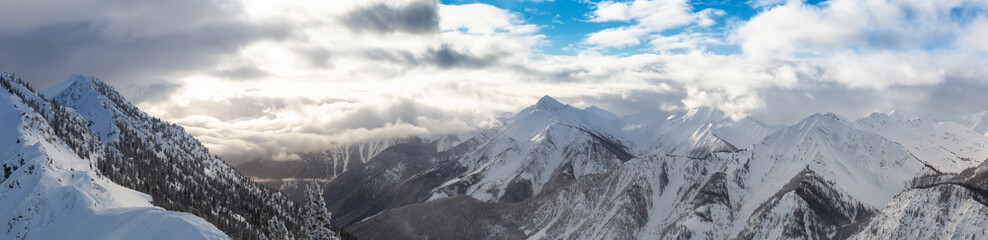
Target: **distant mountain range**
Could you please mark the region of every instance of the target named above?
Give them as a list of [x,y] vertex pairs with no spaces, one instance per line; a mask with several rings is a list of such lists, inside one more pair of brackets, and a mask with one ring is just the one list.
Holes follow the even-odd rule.
[[702,108],[685,111],[663,119],[644,114],[618,117],[598,108],[579,109],[561,103],[547,96],[492,128],[479,130],[451,147],[439,148],[436,141],[402,142],[385,149],[373,157],[331,177],[326,190],[327,203],[336,220],[362,238],[460,239],[465,238],[496,239],[666,239],[673,238],[730,239],[849,238],[866,239],[923,236],[980,239],[986,237],[985,179],[988,139],[979,127],[983,113],[936,121],[879,112],[855,121],[830,113],[812,115],[792,126],[771,127],[752,119],[733,119],[716,110]]

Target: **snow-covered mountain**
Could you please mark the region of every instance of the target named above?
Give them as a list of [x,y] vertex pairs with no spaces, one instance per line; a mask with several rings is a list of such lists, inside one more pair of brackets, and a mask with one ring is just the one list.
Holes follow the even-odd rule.
[[435,190],[432,199],[461,194],[466,194],[482,201],[498,201],[515,202],[523,200],[539,192],[547,186],[591,174],[601,173],[633,157],[623,143],[628,141],[609,134],[607,130],[609,119],[603,118],[599,112],[586,111],[562,104],[549,97],[543,97],[533,106],[525,109],[511,119],[483,144],[457,161],[457,168],[462,169],[463,174],[445,183]]
[[954,122],[963,126],[967,127],[976,132],[982,134],[988,134],[988,111],[983,111],[975,113],[951,118],[944,121]]
[[928,176],[914,180],[910,189],[899,194],[868,221],[861,224],[859,234],[853,236],[854,239],[892,238],[896,239],[907,238],[936,239],[983,239],[988,237],[988,231],[985,227],[988,222],[988,168],[988,161],[977,167],[968,169],[958,174],[951,174]]
[[35,91],[22,81],[2,74],[0,94],[1,123],[0,139],[7,140],[0,144],[0,160],[4,165],[3,192],[0,198],[0,213],[9,220],[5,239],[142,239],[159,237],[186,239],[258,239],[265,236],[271,219],[278,218],[291,232],[298,233],[302,214],[298,207],[284,196],[249,180],[209,152],[204,146],[181,127],[149,116],[132,105],[112,88],[94,77],[76,75],[43,91]]
[[295,160],[277,160],[266,158],[255,159],[236,166],[241,173],[267,186],[278,189],[283,187],[294,186],[291,182],[303,179],[318,179],[327,181],[334,178],[358,164],[366,162],[387,148],[402,143],[420,141],[417,137],[408,137],[385,140],[343,144],[327,146],[322,151],[298,153],[299,159]]
[[93,167],[98,161],[101,150],[92,135],[80,135],[69,144],[60,136],[59,132],[89,133],[86,129],[54,129],[61,127],[73,127],[73,125],[52,126],[48,123],[50,118],[69,117],[60,121],[84,121],[76,115],[61,115],[54,113],[53,106],[37,96],[28,88],[3,74],[0,78],[4,88],[0,94],[0,160],[5,170],[0,191],[0,214],[7,222],[7,230],[0,235],[4,239],[117,239],[138,236],[166,236],[183,239],[227,239],[227,235],[208,222],[192,214],[170,211],[154,206],[150,196],[119,185],[99,174]]
[[[612,114],[596,107],[578,109],[545,96],[534,105],[519,112],[499,128],[493,130],[496,134],[472,152],[456,160],[456,166],[464,171],[462,175],[448,181],[433,191],[432,199],[465,194],[482,201],[518,202],[538,193],[547,187],[555,186],[584,176],[603,173],[636,156],[648,154],[661,154],[694,158],[702,158],[716,152],[731,152],[753,144],[749,136],[761,138],[769,132],[768,128],[754,120],[748,119],[733,121],[720,112],[712,109],[695,109],[663,119],[651,118],[647,115],[635,115],[624,118],[617,118]],[[718,134],[729,135],[734,143],[722,138]]]
[[257,159],[235,166],[239,172],[257,182],[279,191],[295,201],[299,201],[303,198],[304,184],[313,179],[322,183],[336,178],[351,169],[358,168],[390,147],[401,144],[421,144],[425,143],[434,144],[437,151],[445,151],[460,144],[489,129],[447,134],[435,136],[417,136],[396,138],[384,140],[339,144],[328,146],[323,150],[314,152],[298,153],[299,159],[295,160],[281,161],[264,158]]
[[698,108],[672,115],[658,123],[654,120],[642,119],[642,116],[635,116],[623,122],[625,126],[621,129],[624,135],[637,140],[633,142],[646,144],[640,149],[641,155],[655,153],[702,158],[713,152],[728,152],[750,147],[775,130],[749,117],[734,121],[721,111],[708,108]]
[[938,172],[949,173],[956,173],[976,166],[988,158],[988,139],[983,134],[955,122],[932,122],[920,118],[897,115],[891,115],[880,113],[875,113],[867,117],[857,120],[856,123],[860,128],[873,132],[898,143],[907,149],[925,164],[929,165]]
[[[363,181],[378,182],[337,196],[326,196],[336,209],[348,216],[343,222],[360,236],[372,239],[395,237],[418,238],[444,238],[456,236],[477,236],[482,238],[575,239],[733,238],[754,239],[805,238],[879,238],[912,234],[900,228],[922,225],[932,229],[945,222],[954,223],[948,232],[957,236],[974,236],[977,224],[985,218],[976,190],[954,191],[968,187],[917,185],[916,179],[940,178],[971,173],[988,158],[984,151],[988,138],[958,123],[929,121],[895,115],[877,114],[855,121],[830,113],[813,115],[796,124],[776,130],[750,119],[733,120],[711,109],[692,109],[661,120],[644,114],[616,117],[600,113],[600,109],[576,109],[544,96],[538,103],[517,113],[502,125],[470,142],[453,148],[456,152],[433,150],[416,153],[414,169],[394,157],[370,159],[366,168],[385,174],[399,172],[390,178],[375,174],[364,180],[357,174],[329,182],[329,189],[338,189]],[[931,211],[924,219],[900,223],[902,209],[915,203],[926,204],[947,189],[955,200],[940,213]],[[394,156],[412,156],[398,148],[384,150]],[[985,189],[986,183],[969,183],[973,189]],[[949,210],[961,216],[942,216]],[[892,225],[875,219],[890,219]],[[356,206],[373,206],[351,211]]]

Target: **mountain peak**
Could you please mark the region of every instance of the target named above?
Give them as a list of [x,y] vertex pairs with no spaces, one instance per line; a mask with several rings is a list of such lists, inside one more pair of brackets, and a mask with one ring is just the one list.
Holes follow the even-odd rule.
[[80,88],[78,87],[95,89],[95,85],[102,82],[95,77],[81,74],[73,74],[65,80],[54,85],[44,89],[39,92],[48,97],[53,97],[58,95],[71,87]]
[[64,81],[80,82],[93,83],[98,80],[96,77],[83,74],[71,74],[69,78]]
[[689,110],[683,115],[683,119],[687,119],[695,121],[717,121],[726,118],[725,113],[717,109],[706,107],[701,107],[695,108]]
[[583,110],[590,113],[594,114],[605,119],[616,119],[619,117],[618,116],[611,112],[596,106],[591,106],[584,109]]
[[110,86],[104,83],[95,77],[75,73],[66,80],[40,91],[46,98],[53,100],[64,106],[72,108],[88,120],[92,122],[89,126],[91,132],[100,138],[103,142],[108,144],[117,141],[120,132],[115,123],[120,122],[147,122],[150,117],[130,103]]
[[854,127],[842,117],[836,114],[827,112],[829,113],[817,113],[805,118],[796,124],[785,128],[793,131],[784,131],[792,135],[792,139],[797,139],[801,138],[808,132],[822,130],[828,132],[833,132],[835,131],[840,132],[855,131]]
[[818,113],[814,114],[809,117],[807,117],[805,121],[832,121],[845,122],[845,120],[840,116],[836,114],[831,112],[826,112],[828,113]]
[[547,95],[542,97],[541,97],[535,105],[536,110],[537,109],[552,110],[556,110],[561,109],[567,106],[567,105],[561,103],[555,99]]

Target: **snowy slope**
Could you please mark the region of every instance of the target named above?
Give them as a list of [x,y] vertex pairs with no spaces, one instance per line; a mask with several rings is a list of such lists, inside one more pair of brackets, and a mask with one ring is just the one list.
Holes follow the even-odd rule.
[[781,130],[770,136],[758,146],[753,149],[755,156],[750,167],[752,182],[766,182],[785,181],[807,168],[815,172],[823,178],[834,182],[865,203],[875,207],[881,206],[902,189],[907,181],[915,177],[931,171],[900,145],[879,135],[854,128],[851,123],[834,114],[814,114],[795,125]]
[[[135,138],[139,138],[150,149],[154,149],[159,156],[174,156],[175,160],[186,161],[194,161],[198,164],[203,164],[210,176],[219,179],[229,179],[235,182],[241,182],[240,178],[231,167],[227,165],[220,159],[208,155],[208,150],[179,126],[165,123],[148,115],[131,104],[109,86],[94,77],[76,74],[71,76],[66,80],[47,89],[40,91],[43,95],[59,103],[76,111],[87,121],[90,131],[100,139],[105,145],[112,145],[120,141],[120,133],[125,130],[133,133]],[[137,141],[137,139],[128,139],[128,141]],[[223,174],[220,178],[215,174]]]
[[[880,208],[902,189],[912,177],[932,172],[898,145],[877,135],[854,128],[850,123],[833,114],[818,114],[773,134],[750,149],[734,153],[720,153],[701,160],[651,157],[641,160],[646,165],[626,166],[612,174],[624,178],[635,176],[640,181],[629,181],[625,186],[647,186],[648,209],[642,210],[648,217],[636,238],[647,238],[658,236],[665,238],[695,237],[720,239],[738,237],[756,239],[801,236],[811,238],[833,236],[840,226],[855,220],[873,209]],[[591,231],[593,237],[605,237],[600,233],[617,232],[606,228]],[[600,186],[605,189],[628,189],[628,187]],[[794,217],[816,221],[793,221]],[[631,204],[623,208],[630,208],[639,204]],[[592,226],[607,226],[597,223]],[[614,202],[634,202],[626,200]]]
[[972,130],[978,133],[983,134],[988,134],[988,111],[981,111],[981,112],[965,115],[960,116],[945,120],[955,122]]
[[[282,195],[247,179],[217,157],[211,155],[203,145],[181,127],[152,117],[132,105],[111,87],[93,77],[74,75],[68,79],[44,91],[46,94],[37,93],[20,80],[0,81],[6,90],[18,97],[27,109],[41,117],[30,120],[30,126],[39,126],[44,136],[37,138],[39,142],[63,146],[79,158],[87,161],[86,167],[68,167],[69,171],[87,170],[96,183],[105,181],[146,194],[140,197],[147,207],[155,206],[174,211],[188,212],[192,214],[178,215],[161,210],[138,212],[110,210],[102,211],[109,215],[88,217],[84,214],[71,215],[106,222],[132,222],[142,221],[161,222],[160,226],[172,226],[169,221],[156,219],[157,211],[192,221],[198,216],[230,237],[237,239],[260,239],[264,233],[270,218],[279,217],[291,232],[298,232],[300,212],[295,204]],[[124,231],[141,231],[147,227],[135,228],[128,226],[111,226]],[[97,198],[90,203],[98,207],[104,200]],[[113,188],[92,186],[98,192]],[[5,169],[9,172],[20,165],[11,165]],[[177,234],[193,231],[172,229]],[[106,229],[93,226],[82,226],[87,229]],[[56,199],[56,196],[38,199]],[[67,180],[63,177],[51,181]],[[156,233],[149,230],[140,233]]]
[[[589,208],[581,210],[563,210],[566,205],[583,202],[585,198],[563,198],[539,207],[545,216],[536,216],[556,223],[546,226],[531,226],[534,238],[541,236],[578,236],[582,238],[624,238],[630,232],[634,238],[711,238],[718,239],[739,237],[755,239],[801,237],[813,238],[834,236],[841,226],[859,219],[875,209],[881,208],[915,176],[933,173],[897,144],[874,134],[854,128],[850,123],[833,114],[819,114],[810,117],[793,126],[778,131],[748,150],[734,153],[720,153],[701,160],[655,155],[630,161],[609,174],[603,182],[614,182],[610,184],[595,183],[573,192],[610,193],[600,196],[597,204],[587,204]],[[581,220],[571,220],[553,212],[583,211]]]
[[733,151],[753,146],[775,130],[751,118],[745,118],[738,120],[732,119],[719,110],[707,108],[696,108],[675,114],[663,119],[647,114],[630,115],[617,120],[617,125],[621,127],[617,134],[631,140],[630,144],[637,155],[660,153],[697,158],[701,158],[713,152]]
[[438,153],[450,150],[469,141],[485,141],[492,135],[496,133],[496,126],[500,125],[496,125],[477,129],[470,131],[447,134],[431,138],[426,138],[427,140],[436,144]]
[[963,170],[977,166],[988,158],[988,137],[971,129],[953,122],[932,122],[913,117],[893,116],[881,113],[874,113],[868,117],[857,120],[856,125],[863,129],[873,132],[898,143],[904,147],[916,157],[940,172],[951,173],[958,173]]
[[608,134],[610,119],[603,118],[601,112],[582,110],[566,105],[547,96],[542,98],[533,106],[525,109],[512,118],[489,139],[477,149],[458,160],[458,164],[465,170],[463,175],[444,184],[435,190],[434,199],[461,194],[466,194],[482,201],[521,201],[541,191],[546,185],[605,171],[632,157],[622,143],[627,141]]
[[973,192],[961,186],[948,184],[919,189],[909,190],[899,195],[875,216],[868,223],[858,234],[854,235],[851,239],[879,239],[883,238],[898,239],[984,239],[988,237],[988,208],[983,201],[976,200]]
[[[912,178],[935,173],[901,145],[872,132],[860,129],[853,123],[833,114],[816,114],[794,125],[777,131],[751,147],[732,152],[715,152],[704,157],[680,156],[658,152],[619,163],[610,169],[576,178],[556,188],[548,188],[520,202],[473,202],[458,198],[445,199],[441,205],[467,205],[463,209],[496,209],[502,217],[482,218],[480,226],[463,223],[456,228],[473,229],[510,229],[531,239],[620,239],[689,238],[716,239],[739,238],[769,239],[782,238],[831,238],[843,233],[845,227],[863,219],[882,208],[907,186]],[[387,226],[425,227],[436,222],[419,220],[435,218],[429,209],[441,206],[430,201],[387,211],[356,226],[358,231],[382,231],[412,238],[443,237],[425,232],[409,232]],[[457,214],[470,214],[470,210],[454,210],[463,212]],[[463,192],[468,196],[483,200],[468,192]],[[536,149],[553,149],[536,145]]]
[[898,195],[886,206],[868,221],[860,224],[860,228],[851,238],[855,239],[894,238],[923,238],[930,239],[934,238],[947,239],[983,239],[988,237],[988,231],[985,227],[988,222],[988,163],[983,163],[977,167],[970,168],[958,174],[944,174],[934,175],[918,178],[911,183],[911,189],[903,192]]
[[433,199],[460,194],[466,194],[483,201],[519,201],[540,192],[547,186],[551,186],[584,176],[602,173],[635,156],[657,154],[702,158],[716,152],[730,152],[749,147],[769,134],[771,129],[752,119],[732,120],[720,111],[704,108],[691,110],[663,119],[647,114],[638,114],[620,118],[600,108],[577,109],[546,96],[542,98],[534,105],[521,111],[505,121],[503,125],[492,130],[494,135],[476,150],[458,160],[459,166],[466,170],[462,175],[445,183],[434,191]]
[[691,109],[687,112],[679,115],[674,115],[667,119],[656,132],[649,134],[654,136],[652,140],[651,149],[654,152],[670,154],[671,155],[701,158],[712,152],[735,151],[739,148],[715,135],[715,127],[714,122],[719,121],[725,118],[722,112],[706,108]]
[[44,116],[36,112],[19,97],[7,90],[13,89],[37,102],[42,100],[15,82],[7,82],[13,87],[0,90],[0,161],[6,169],[12,169],[4,176],[0,193],[0,217],[7,220],[7,230],[0,238],[9,239],[131,239],[137,237],[158,236],[179,239],[227,239],[226,235],[202,219],[187,213],[168,211],[152,205],[149,196],[120,186],[97,174],[92,167],[97,153],[88,154],[87,158],[81,157],[55,134]]
[[[772,128],[751,119],[734,120],[712,109],[692,109],[662,119],[648,113],[619,117],[597,108],[577,109],[544,96],[538,103],[508,118],[484,135],[451,148],[457,153],[411,154],[418,151],[389,148],[394,156],[415,156],[414,167],[391,159],[371,160],[363,169],[378,173],[372,180],[349,175],[346,181],[330,181],[331,188],[344,189],[357,184],[361,190],[354,190],[334,200],[338,209],[364,202],[374,210],[348,214],[347,225],[372,239],[388,236],[417,239],[455,237],[461,232],[470,236],[497,236],[533,239],[823,239],[855,237],[869,239],[931,234],[917,229],[937,229],[932,236],[981,237],[985,217],[983,189],[988,188],[988,167],[975,171],[972,167],[985,166],[988,138],[965,125],[954,122],[939,122],[878,113],[854,122],[832,113],[814,114],[786,128]],[[968,185],[917,185],[917,178],[953,179]],[[432,168],[418,165],[431,162]]]

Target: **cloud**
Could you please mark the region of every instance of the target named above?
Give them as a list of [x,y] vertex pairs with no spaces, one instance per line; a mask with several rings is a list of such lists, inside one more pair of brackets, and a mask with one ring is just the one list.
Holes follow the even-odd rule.
[[302,56],[308,60],[310,65],[317,67],[332,67],[330,59],[333,55],[332,51],[324,48],[314,47],[316,48],[299,49],[298,51]]
[[765,88],[758,91],[765,104],[763,108],[753,110],[749,112],[750,116],[764,121],[770,124],[791,124],[802,119],[811,114],[821,112],[833,112],[853,118],[864,117],[874,112],[889,112],[894,111],[908,115],[935,118],[941,118],[983,111],[987,109],[982,103],[988,101],[988,96],[982,93],[988,90],[988,86],[982,82],[956,78],[947,78],[942,82],[929,86],[895,86],[884,89],[861,88],[849,89],[837,83],[804,83],[797,87],[784,89],[774,88]]
[[[214,118],[221,121],[234,121],[239,120],[265,118],[272,118],[276,117],[277,111],[285,109],[287,104],[285,99],[256,96],[237,96],[228,98],[209,100],[195,100],[183,105],[171,105],[166,115],[170,118],[184,118],[192,116],[206,116]],[[295,100],[301,102],[310,102],[313,100]]]
[[497,56],[476,57],[469,54],[457,51],[447,45],[443,45],[438,49],[432,50],[429,52],[432,59],[438,67],[457,67],[461,66],[480,67],[488,65],[497,60]]
[[[116,85],[136,84],[140,82],[152,84],[182,73],[211,66],[229,53],[253,42],[265,39],[280,39],[290,35],[276,22],[255,23],[239,18],[240,4],[235,1],[214,1],[206,2],[182,0],[175,1],[74,1],[45,0],[41,1],[0,3],[0,44],[6,49],[0,56],[0,63],[7,71],[18,72],[42,86],[51,85],[74,73],[85,73],[98,75]],[[130,93],[124,94],[128,96],[136,96]]]
[[785,0],[750,0],[745,3],[756,9],[763,9],[783,4],[787,1]]
[[587,37],[584,43],[606,47],[622,47],[639,45],[642,42],[638,39],[649,33],[646,29],[633,27],[620,27],[616,28],[607,29],[594,33]]
[[138,85],[129,85],[130,88],[128,92],[133,92],[135,97],[128,98],[128,100],[135,103],[152,102],[157,102],[166,101],[182,87],[182,85],[175,83],[162,80],[161,82]]
[[518,15],[509,11],[485,4],[475,3],[474,4],[452,5],[440,5],[439,12],[441,17],[440,28],[444,31],[462,31],[469,34],[492,35],[500,33],[515,34],[531,34],[538,30],[538,26],[531,24],[525,24]]
[[809,5],[800,1],[789,1],[782,5],[771,7],[755,16],[737,30],[737,37],[745,54],[754,58],[769,58],[803,56],[817,56],[824,57],[828,54],[849,49],[863,52],[874,51],[895,51],[913,49],[927,49],[950,48],[949,42],[959,34],[964,34],[960,27],[970,24],[955,16],[953,11],[963,7],[984,9],[987,5],[982,1],[934,1],[930,2],[902,1],[869,1],[834,0],[818,5]]
[[270,74],[264,70],[260,69],[256,66],[242,66],[236,68],[226,69],[218,72],[215,74],[222,78],[234,80],[250,80],[262,78],[269,76]]
[[[724,11],[718,9],[710,8],[695,12],[689,2],[685,0],[636,0],[627,2],[604,1],[595,4],[595,8],[589,17],[589,22],[626,22],[630,25],[609,28],[589,34],[583,43],[595,46],[607,48],[617,48],[641,45],[643,38],[649,42],[666,41],[671,37],[681,39],[676,42],[688,42],[701,40],[688,40],[684,39],[695,37],[690,30],[670,36],[662,35],[663,31],[686,26],[692,26],[698,28],[708,27],[717,23],[713,18],[725,15]],[[677,49],[694,46],[681,44],[673,48]],[[672,48],[663,48],[658,50],[667,50]]]
[[362,54],[365,59],[376,61],[384,61],[401,64],[407,66],[416,66],[421,65],[434,66],[440,68],[479,68],[493,65],[498,62],[500,57],[510,53],[494,53],[495,55],[480,56],[467,50],[458,50],[447,44],[443,44],[436,48],[426,49],[420,53],[415,53],[405,50],[395,50],[373,49],[367,50]]
[[342,17],[345,26],[354,31],[361,32],[371,32],[381,34],[399,32],[418,34],[429,33],[435,33],[438,29],[439,22],[436,7],[436,3],[432,1],[413,1],[402,5],[381,3],[376,3],[353,10]]
[[637,0],[629,2],[618,2],[606,1],[598,3],[589,21],[598,22],[621,21],[639,21],[641,26],[659,30],[687,24],[693,22],[695,19],[688,1],[680,1],[678,0],[666,1]]
[[309,99],[289,99],[254,96],[243,96],[235,98],[218,99],[214,101],[196,101],[180,106],[171,106],[163,116],[184,126],[212,150],[225,157],[227,161],[235,164],[262,156],[291,161],[293,154],[323,150],[333,145],[354,142],[373,141],[412,136],[427,136],[468,130],[489,120],[487,115],[477,115],[470,111],[439,108],[408,99],[400,99],[379,104],[371,104],[329,99],[320,101]]
[[291,161],[293,154],[322,150],[334,144],[454,132],[492,124],[502,113],[519,111],[546,94],[579,107],[599,106],[621,115],[649,112],[660,115],[695,107],[713,107],[735,117],[752,117],[774,124],[790,124],[816,112],[835,112],[847,116],[863,116],[874,111],[898,110],[907,113],[954,114],[984,110],[987,72],[985,3],[977,1],[865,1],[833,0],[813,5],[798,1],[749,1],[759,10],[747,21],[715,8],[691,6],[692,1],[605,1],[590,5],[581,24],[596,26],[581,33],[571,55],[547,54],[559,36],[546,36],[552,27],[530,22],[539,18],[487,4],[442,4],[431,1],[351,0],[329,1],[271,1],[259,0],[138,2],[45,0],[12,4],[0,1],[0,66],[42,87],[76,72],[98,75],[154,116],[183,125],[214,152],[235,163],[262,156]]
[[298,154],[282,152],[280,152],[271,156],[270,159],[274,161],[297,161],[301,160],[301,158]]
[[883,51],[869,54],[860,54],[849,52],[835,53],[826,64],[827,69],[823,76],[853,88],[883,88],[894,85],[929,85],[942,82],[946,76],[946,70],[937,63],[933,62],[937,57],[920,51],[900,52]]
[[988,19],[983,14],[974,19],[959,35],[957,39],[957,45],[964,48],[976,50],[984,52],[988,52],[988,41],[984,41],[988,38]]
[[688,50],[705,49],[706,46],[724,44],[721,40],[708,34],[696,33],[685,33],[671,36],[664,36],[658,35],[648,42],[652,49],[658,51]]

